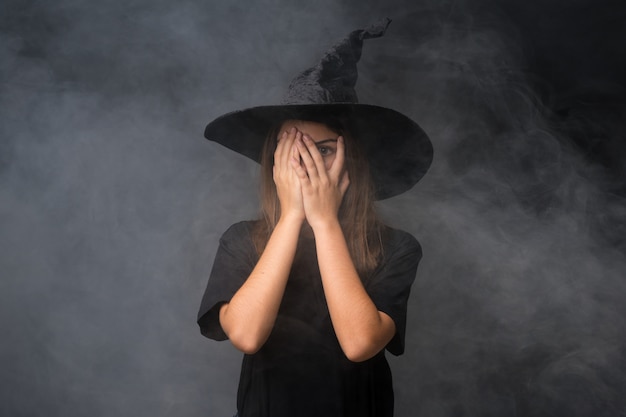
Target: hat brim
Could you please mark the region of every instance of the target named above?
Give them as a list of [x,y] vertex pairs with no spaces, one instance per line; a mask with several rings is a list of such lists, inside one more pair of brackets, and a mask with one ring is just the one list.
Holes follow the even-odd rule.
[[259,163],[264,142],[270,130],[283,120],[295,119],[304,120],[315,120],[324,114],[331,115],[339,115],[350,122],[350,130],[356,142],[362,145],[369,162],[371,176],[375,186],[376,200],[383,200],[408,191],[423,177],[431,164],[433,156],[433,147],[428,137],[418,124],[406,116],[394,110],[374,105],[346,103],[323,104],[259,106],[229,113],[219,117],[207,125],[204,136]]

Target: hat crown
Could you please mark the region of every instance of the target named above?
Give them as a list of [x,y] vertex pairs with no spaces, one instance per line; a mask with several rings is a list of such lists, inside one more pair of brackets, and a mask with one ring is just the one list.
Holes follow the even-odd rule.
[[281,104],[286,105],[317,104],[348,103],[358,103],[358,97],[355,90],[355,86],[358,78],[357,63],[361,56],[363,40],[383,36],[391,20],[387,18],[367,28],[351,32],[347,37],[330,48],[317,65],[302,72],[292,80]]

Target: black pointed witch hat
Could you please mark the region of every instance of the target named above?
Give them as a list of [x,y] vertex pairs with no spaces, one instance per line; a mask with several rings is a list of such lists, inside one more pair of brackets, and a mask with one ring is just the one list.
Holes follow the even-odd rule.
[[371,175],[376,191],[376,199],[381,200],[403,193],[415,185],[424,175],[432,162],[433,154],[432,144],[422,129],[412,120],[399,112],[383,107],[358,103],[358,99],[354,88],[357,80],[357,64],[361,55],[363,40],[382,36],[391,20],[387,19],[365,29],[352,31],[348,37],[332,47],[318,64],[297,76],[292,82],[281,104],[255,107],[229,113],[215,119],[205,128],[205,137],[254,160],[259,163],[264,141],[269,131],[284,119],[321,120],[323,115],[330,115],[349,121],[350,131],[357,143],[362,144],[369,161]]

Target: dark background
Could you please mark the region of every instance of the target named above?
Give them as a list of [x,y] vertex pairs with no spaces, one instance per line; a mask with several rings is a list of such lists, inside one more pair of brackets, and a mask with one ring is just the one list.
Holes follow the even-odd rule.
[[379,204],[388,222],[414,233],[425,252],[411,296],[406,355],[390,359],[395,374],[397,416],[626,416],[626,284],[625,280],[626,160],[626,3],[619,1],[391,1],[382,6],[373,1],[292,2],[277,0],[226,2],[190,0],[60,1],[4,0],[0,6],[0,416],[232,416],[241,356],[229,345],[201,338],[194,319],[221,233],[233,222],[257,215],[256,165],[202,138],[204,124],[225,112],[255,105],[277,103],[293,75],[317,62],[326,48],[349,32],[387,16],[394,20],[384,38],[366,41],[357,88],[361,102],[392,107],[417,120],[433,140],[436,158],[427,176],[410,192]]

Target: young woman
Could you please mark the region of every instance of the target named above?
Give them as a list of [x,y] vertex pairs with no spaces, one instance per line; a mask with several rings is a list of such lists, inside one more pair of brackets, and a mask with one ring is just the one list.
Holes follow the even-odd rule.
[[[217,340],[229,339],[233,345],[244,353],[237,402],[239,417],[338,416],[393,416],[393,392],[391,375],[384,350],[396,355],[403,353],[407,300],[421,254],[420,244],[409,234],[383,225],[374,214],[374,200],[394,195],[411,187],[426,171],[432,157],[431,143],[416,124],[397,112],[379,107],[336,101],[254,108],[224,116],[209,124],[204,135],[260,162],[262,181],[262,219],[234,224],[222,236],[197,320],[204,335]],[[348,39],[353,51],[356,43],[383,31],[354,31]],[[402,152],[396,161],[385,160],[390,153]],[[261,151],[259,136],[266,132]],[[343,51],[341,44],[331,52]]]

